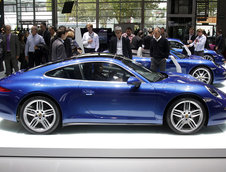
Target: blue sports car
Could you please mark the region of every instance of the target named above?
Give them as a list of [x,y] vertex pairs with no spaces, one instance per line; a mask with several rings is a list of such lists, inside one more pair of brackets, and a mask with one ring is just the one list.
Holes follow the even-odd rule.
[[127,58],[106,54],[85,54],[69,60],[48,63],[25,71],[20,71],[6,78],[0,79],[0,116],[5,119],[21,123],[28,132],[36,134],[45,134],[53,132],[59,126],[94,124],[147,124],[145,125],[156,124],[160,125],[166,124],[175,132],[181,134],[191,134],[196,132],[206,125],[214,125],[223,123],[226,119],[226,94],[212,86],[201,82],[189,75],[184,74],[166,73],[156,73],[149,70],[138,63]]
[[[197,56],[193,55],[189,56],[179,53],[174,50],[172,50],[171,49],[169,58],[167,60],[166,72],[176,72],[176,67],[172,60],[171,61],[171,56],[173,56],[179,64],[181,66],[182,72],[182,73],[189,74],[201,81],[208,84],[217,83],[225,80],[226,78],[226,70],[222,65],[218,65],[214,63],[211,61],[207,60],[200,56]],[[147,68],[150,69],[151,62],[151,58],[149,57],[139,57],[133,56],[133,60],[140,63]]]
[[[217,64],[223,65],[225,60],[226,60],[223,55],[219,54],[218,55],[215,51],[206,49],[204,51],[204,58],[211,61],[215,62]],[[170,42],[170,47],[176,51],[180,53],[184,52],[183,51],[183,49],[184,45],[183,42],[178,39],[176,39],[168,38],[169,44]]]

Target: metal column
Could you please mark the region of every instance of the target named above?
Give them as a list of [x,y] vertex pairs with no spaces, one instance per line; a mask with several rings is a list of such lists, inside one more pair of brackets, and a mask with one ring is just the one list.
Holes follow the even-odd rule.
[[56,18],[58,18],[57,13],[57,1],[56,0],[52,0],[52,25],[56,27],[57,27],[58,23],[58,19]]

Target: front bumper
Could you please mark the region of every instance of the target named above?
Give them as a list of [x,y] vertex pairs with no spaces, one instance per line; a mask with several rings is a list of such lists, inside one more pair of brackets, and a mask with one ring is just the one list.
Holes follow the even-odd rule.
[[213,69],[214,77],[214,82],[216,83],[217,82],[226,80],[226,69],[221,65],[219,65],[214,71]]
[[203,101],[206,101],[206,103],[208,107],[209,113],[209,117],[208,124],[209,126],[214,125],[222,124],[226,123],[226,98],[225,93],[221,92],[221,95],[223,99],[216,98],[212,99],[211,98],[207,98]]

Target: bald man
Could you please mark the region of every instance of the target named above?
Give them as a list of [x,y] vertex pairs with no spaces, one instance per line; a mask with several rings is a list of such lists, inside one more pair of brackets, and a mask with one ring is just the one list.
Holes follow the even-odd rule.
[[18,60],[20,53],[20,48],[18,39],[17,35],[11,33],[11,27],[10,25],[6,25],[5,28],[5,33],[6,33],[3,37],[3,50],[4,58],[6,69],[6,76],[10,76],[8,75],[12,74],[12,67],[16,73],[19,69],[18,64]]

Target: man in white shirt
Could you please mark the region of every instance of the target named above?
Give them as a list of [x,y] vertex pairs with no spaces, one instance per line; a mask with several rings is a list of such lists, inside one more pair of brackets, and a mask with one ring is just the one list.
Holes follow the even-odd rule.
[[86,25],[88,32],[84,33],[83,38],[82,40],[85,52],[86,53],[88,53],[97,52],[99,48],[99,36],[94,32],[93,31],[93,25],[91,24],[87,24],[87,27]]
[[44,45],[45,43],[45,42],[42,36],[37,33],[38,31],[38,30],[37,26],[32,26],[31,30],[31,34],[28,36],[27,41],[25,47],[25,58],[28,62],[29,69],[30,68],[34,67],[34,65],[36,66],[40,65],[41,61],[40,52],[40,47]]
[[193,46],[195,47],[194,54],[194,55],[203,56],[204,56],[204,50],[206,41],[206,37],[207,36],[203,35],[203,31],[202,29],[198,29],[197,31],[197,35],[198,35],[196,38],[191,44],[187,45],[187,47],[191,47]]

